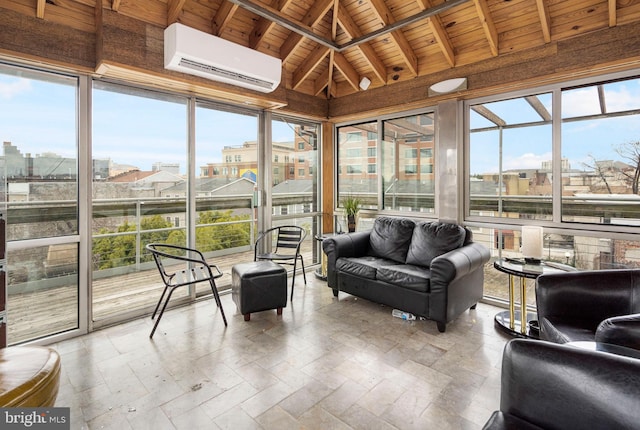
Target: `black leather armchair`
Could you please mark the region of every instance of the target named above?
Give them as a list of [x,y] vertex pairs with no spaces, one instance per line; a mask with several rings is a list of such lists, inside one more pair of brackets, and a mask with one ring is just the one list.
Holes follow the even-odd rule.
[[483,428],[487,430],[509,429],[520,430],[537,429],[608,430],[639,429],[640,423],[640,360],[608,353],[528,339],[514,339],[505,346],[502,365],[500,409],[494,412]]
[[571,272],[542,275],[537,279],[536,290],[537,311],[540,328],[540,338],[557,343],[564,343],[572,341],[593,341],[616,344],[640,349],[640,269],[607,270]]

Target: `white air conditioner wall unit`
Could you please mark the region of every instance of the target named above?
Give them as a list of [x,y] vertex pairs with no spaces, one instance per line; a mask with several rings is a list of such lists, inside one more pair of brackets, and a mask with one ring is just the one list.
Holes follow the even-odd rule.
[[164,30],[164,67],[168,69],[198,76],[262,92],[273,92],[281,82],[282,60],[201,31],[191,28],[179,23],[174,23]]

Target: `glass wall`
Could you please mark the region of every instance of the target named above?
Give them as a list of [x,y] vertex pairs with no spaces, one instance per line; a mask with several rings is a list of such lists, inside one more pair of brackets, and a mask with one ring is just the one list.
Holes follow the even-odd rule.
[[[78,238],[78,136],[77,131],[78,79],[57,74],[45,73],[0,64],[0,138],[2,142],[8,206],[7,223],[8,254],[7,344],[14,344],[78,328],[79,324]],[[46,304],[54,301],[57,306],[43,306],[34,311],[35,304]]]
[[[378,140],[378,121],[337,127],[337,202],[339,208],[343,207],[344,199],[352,197],[358,199],[361,204],[361,208],[370,209],[378,209],[378,179],[379,175]],[[343,217],[337,220],[336,231],[347,231],[347,219]]]
[[320,243],[313,238],[320,232],[319,223],[319,198],[318,194],[319,184],[319,154],[318,147],[320,135],[319,124],[306,122],[296,119],[274,115],[272,125],[271,171],[272,225],[296,225],[304,228],[307,234],[301,248],[301,252],[306,266],[318,262],[320,255]]
[[385,120],[382,122],[383,132],[381,168],[383,179],[382,191],[383,195],[384,209],[406,212],[415,212],[434,213],[435,165],[434,112]]
[[[474,239],[484,242],[491,250],[494,257],[522,257],[520,231],[522,225],[535,224],[543,226],[543,259],[571,265],[582,270],[640,267],[640,201],[638,184],[640,180],[640,81],[637,77],[616,77],[610,80],[599,82],[585,82],[505,99],[485,99],[466,103],[468,152],[467,199],[466,221],[475,228]],[[507,299],[507,281],[489,265],[486,271],[485,295]],[[533,290],[529,297],[529,304],[535,304]]]
[[[196,173],[195,193],[196,197],[196,229],[195,233],[196,247],[210,257],[212,263],[220,266],[228,266],[230,270],[223,270],[223,277],[216,281],[218,288],[231,285],[231,265],[223,261],[249,261],[253,259],[252,247],[257,213],[253,205],[253,194],[256,187],[258,171],[261,167],[258,161],[258,114],[254,111],[234,110],[206,102],[198,102],[196,109],[196,143],[195,147]],[[211,294],[209,285],[202,283],[196,286],[198,294]]]
[[469,108],[469,175],[469,214],[473,216],[547,220],[552,218],[551,198],[552,170],[552,97],[550,93],[542,93],[504,100],[473,104]]
[[640,79],[635,78],[564,89],[562,93],[562,221],[599,224],[640,225]]
[[[117,85],[94,82],[93,93],[93,131],[92,144],[93,172],[92,183],[93,282],[92,286],[93,320],[98,321],[139,313],[154,306],[158,300],[160,281],[151,255],[145,251],[146,244],[153,242],[166,242],[179,245],[186,245],[187,133],[187,99]],[[188,289],[179,289],[171,299],[178,300],[188,294]]]

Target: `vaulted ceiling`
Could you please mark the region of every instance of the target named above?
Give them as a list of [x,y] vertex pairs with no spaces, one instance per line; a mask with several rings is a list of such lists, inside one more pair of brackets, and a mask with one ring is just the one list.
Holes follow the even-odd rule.
[[109,9],[117,14],[162,27],[178,22],[282,59],[284,72],[282,85],[287,89],[322,98],[337,98],[361,91],[359,83],[364,76],[371,81],[370,88],[382,87],[471,64],[479,64],[488,59],[541,46],[598,30],[640,21],[640,0],[317,0],[10,0],[10,9],[48,21],[63,24],[85,32],[96,31],[97,8]]

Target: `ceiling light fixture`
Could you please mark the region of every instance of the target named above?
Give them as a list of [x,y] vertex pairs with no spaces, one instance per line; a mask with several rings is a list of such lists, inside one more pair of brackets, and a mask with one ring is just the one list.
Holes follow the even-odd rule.
[[359,84],[360,89],[363,90],[363,91],[368,89],[371,83],[371,81],[370,79],[366,77],[362,77]]
[[434,84],[429,87],[428,96],[434,96],[450,93],[455,91],[466,90],[467,88],[467,78],[454,78],[439,82]]

